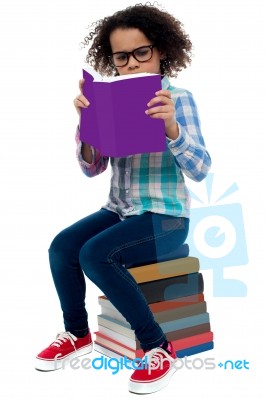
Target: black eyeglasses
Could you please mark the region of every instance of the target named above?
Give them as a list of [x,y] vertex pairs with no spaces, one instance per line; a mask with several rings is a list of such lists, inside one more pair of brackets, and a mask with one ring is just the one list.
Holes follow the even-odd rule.
[[111,54],[110,58],[115,67],[122,67],[127,65],[129,60],[129,58],[131,55],[139,62],[144,62],[148,61],[152,58],[153,54],[153,49],[155,46],[155,44],[152,45],[142,46],[133,50],[132,52],[116,52]]

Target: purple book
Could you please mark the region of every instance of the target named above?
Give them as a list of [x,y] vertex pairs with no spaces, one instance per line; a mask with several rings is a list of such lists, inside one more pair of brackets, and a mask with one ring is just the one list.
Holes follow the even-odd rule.
[[134,154],[154,152],[162,152],[166,150],[166,138],[164,125],[164,121],[160,119],[153,119],[144,113],[148,108],[147,103],[155,96],[155,92],[161,89],[161,76],[157,74],[137,74],[115,77],[99,81],[90,73],[83,69],[83,77],[85,81],[83,88],[83,93],[90,103],[90,106],[86,109],[81,109],[80,130],[80,137],[81,141],[90,144],[99,150],[102,155],[114,157],[126,157]]

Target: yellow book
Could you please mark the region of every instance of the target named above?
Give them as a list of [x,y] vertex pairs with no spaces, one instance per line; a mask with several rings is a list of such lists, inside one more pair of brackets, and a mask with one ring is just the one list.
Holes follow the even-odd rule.
[[136,267],[129,268],[128,270],[137,282],[138,283],[148,282],[177,276],[186,275],[192,273],[198,272],[200,267],[198,258],[188,256],[188,257],[171,260],[158,263],[152,264]]

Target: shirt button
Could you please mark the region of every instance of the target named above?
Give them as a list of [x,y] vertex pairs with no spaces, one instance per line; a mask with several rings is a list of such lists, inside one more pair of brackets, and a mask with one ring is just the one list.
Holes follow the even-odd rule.
[[126,190],[126,193],[129,193],[129,190]]
[[128,171],[124,172],[126,173],[127,176],[129,172]]

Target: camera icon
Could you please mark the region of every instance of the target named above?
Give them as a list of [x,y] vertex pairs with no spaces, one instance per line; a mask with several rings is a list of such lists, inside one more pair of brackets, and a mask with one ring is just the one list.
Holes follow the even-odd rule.
[[237,203],[217,206],[210,206],[191,209],[190,226],[187,242],[190,248],[190,255],[200,258],[201,269],[213,269],[214,267],[226,267],[237,266],[247,264],[248,260],[245,232],[241,205]]
[[[202,270],[209,269],[213,270],[213,293],[214,297],[245,297],[247,294],[247,287],[242,281],[234,279],[225,279],[223,276],[224,268],[244,265],[248,263],[247,247],[244,226],[242,208],[239,203],[221,205],[209,205],[198,208],[192,208],[190,215],[190,227],[188,236],[186,241],[190,249],[190,255],[199,258]],[[206,188],[209,202],[211,197],[213,178],[214,174],[209,174],[205,181]],[[229,188],[218,200],[218,201],[238,190],[237,186],[234,182]],[[194,194],[191,190],[191,197],[197,200],[201,200]]]

